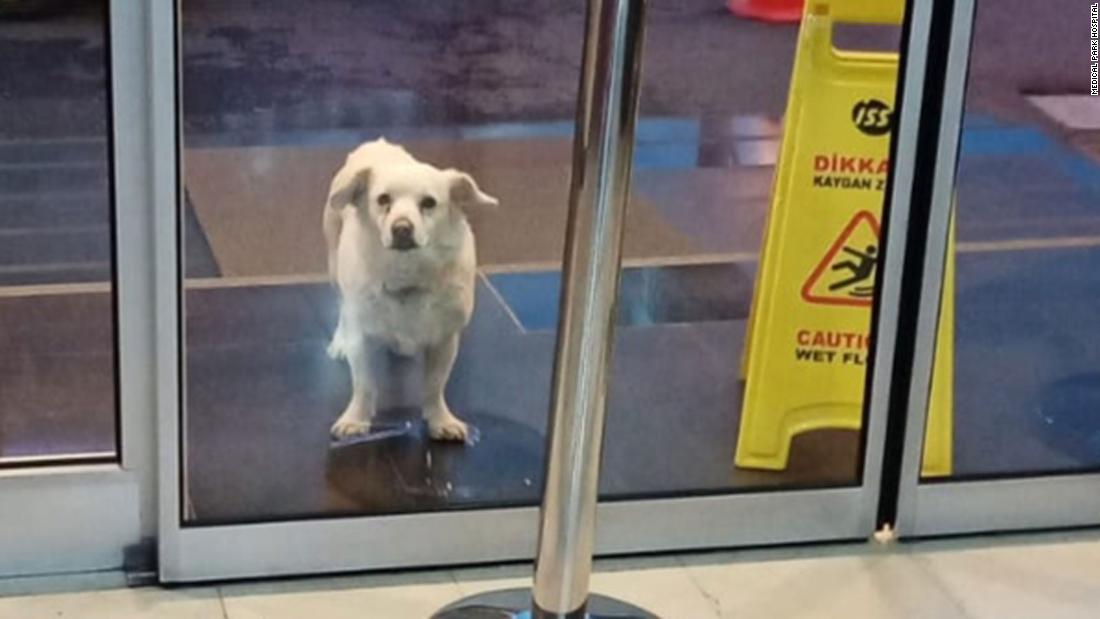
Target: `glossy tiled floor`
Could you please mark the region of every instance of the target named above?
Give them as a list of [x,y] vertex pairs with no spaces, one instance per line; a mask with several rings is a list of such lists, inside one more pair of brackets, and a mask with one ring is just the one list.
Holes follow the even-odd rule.
[[[641,605],[667,619],[912,618],[1066,619],[1095,617],[1100,604],[1100,533],[1093,532],[959,539],[884,547],[865,544],[805,547],[610,560],[598,562],[593,588]],[[115,576],[0,582],[0,608],[0,619],[80,618],[85,619],[297,619],[303,617],[405,619],[427,618],[434,610],[466,594],[526,584],[530,568],[524,565],[235,584],[216,587],[124,589],[110,587]]]

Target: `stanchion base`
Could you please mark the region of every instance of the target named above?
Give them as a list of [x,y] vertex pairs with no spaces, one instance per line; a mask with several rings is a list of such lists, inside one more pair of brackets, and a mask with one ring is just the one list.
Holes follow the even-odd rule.
[[524,588],[476,594],[458,601],[437,612],[431,619],[659,619],[656,615],[630,604],[611,598],[594,594],[589,596],[587,611],[584,615],[557,616],[548,614],[537,614],[532,611],[532,593],[530,589]]

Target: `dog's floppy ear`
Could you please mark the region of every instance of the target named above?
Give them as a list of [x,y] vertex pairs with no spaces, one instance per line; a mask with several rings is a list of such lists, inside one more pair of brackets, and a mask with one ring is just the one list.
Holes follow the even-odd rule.
[[370,181],[371,171],[370,167],[354,167],[350,165],[345,165],[337,172],[332,181],[329,192],[328,207],[338,210],[348,205],[355,205],[367,191]]
[[444,171],[448,178],[450,185],[450,202],[463,208],[468,207],[496,207],[500,204],[496,198],[483,192],[469,174],[453,169],[448,169]]

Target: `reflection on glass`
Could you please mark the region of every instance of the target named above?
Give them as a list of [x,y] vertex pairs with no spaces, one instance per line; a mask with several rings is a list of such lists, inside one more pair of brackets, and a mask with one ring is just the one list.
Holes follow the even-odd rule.
[[954,476],[967,478],[1077,471],[1100,465],[1100,272],[1100,142],[1096,138],[1100,105],[1088,96],[1088,66],[1077,60],[1088,47],[1087,34],[1075,25],[1087,17],[1087,5],[1056,17],[1037,5],[1025,5],[1009,18],[991,2],[978,3],[957,182],[956,309],[955,317]]
[[[272,2],[260,14],[250,2],[183,3],[184,221],[187,407],[184,420],[187,520],[202,524],[356,513],[382,513],[536,503],[538,499],[555,332],[585,3],[414,3]],[[720,11],[710,2],[652,2],[632,202],[630,206],[603,480],[605,496],[648,496],[855,482],[861,441],[852,430],[821,430],[796,437],[786,470],[764,471],[734,467],[741,392],[738,369],[786,100],[797,27],[759,24]],[[376,434],[332,443],[329,430],[354,399],[347,361],[326,354],[339,318],[339,294],[329,282],[327,246],[321,222],[334,177],[352,148],[380,137],[404,146],[417,160],[469,173],[482,191],[501,200],[499,208],[466,208],[477,243],[476,305],[447,385],[446,401],[455,414],[478,431],[478,442],[433,441],[420,419],[433,363],[420,347],[411,359],[392,352],[403,343],[395,336],[363,362],[375,380]],[[383,216],[414,192],[380,172],[346,186],[361,215],[393,227]],[[416,286],[394,286],[390,296],[423,294]]]
[[0,466],[114,458],[117,449],[116,432],[112,280],[110,168],[108,122],[108,76],[105,40],[107,6],[103,0],[76,3],[0,2],[0,155]]

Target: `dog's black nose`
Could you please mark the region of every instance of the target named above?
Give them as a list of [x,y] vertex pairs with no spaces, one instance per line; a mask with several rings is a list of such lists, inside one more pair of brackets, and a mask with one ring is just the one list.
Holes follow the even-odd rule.
[[392,245],[394,249],[405,250],[414,248],[416,245],[413,234],[414,230],[413,225],[408,219],[399,219],[391,225],[392,241]]

